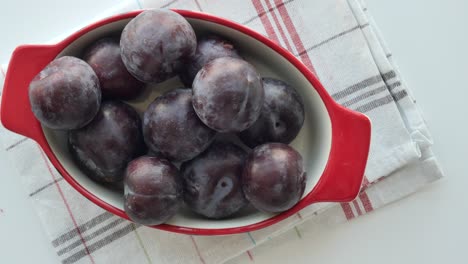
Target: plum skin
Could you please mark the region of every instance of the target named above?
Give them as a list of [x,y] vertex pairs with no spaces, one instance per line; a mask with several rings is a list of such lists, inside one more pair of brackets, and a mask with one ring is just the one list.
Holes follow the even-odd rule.
[[238,52],[230,41],[217,35],[209,35],[201,38],[198,42],[196,50],[194,55],[188,61],[187,65],[181,72],[179,76],[181,80],[186,87],[191,87],[194,79],[196,75],[201,69],[205,65],[210,61],[217,58],[226,57],[231,57],[241,59],[241,57]]
[[261,113],[264,97],[264,91],[261,78],[254,67],[244,60],[228,57],[222,57],[211,61],[202,68],[197,74],[193,83],[193,96],[192,101],[195,111],[201,120],[209,127],[219,132],[240,132],[251,126],[257,119]]
[[101,92],[98,78],[93,70],[87,63],[80,59],[69,56],[65,56],[54,60],[45,67],[31,82],[29,86],[29,98],[32,111],[41,124],[51,129],[66,130],[81,128],[90,122],[94,117],[98,111],[101,103]]
[[150,104],[144,114],[143,121],[143,131],[145,141],[152,151],[160,154],[173,161],[183,161],[191,159],[205,150],[209,145],[214,137],[216,132],[203,124],[196,114],[192,106],[192,91],[185,89],[176,89],[156,98],[154,102]]
[[88,177],[97,182],[104,183],[114,183],[122,181],[127,163],[145,151],[141,129],[141,121],[136,111],[131,107],[126,104],[119,101],[108,101],[103,103],[98,113],[91,123],[81,129],[73,130],[68,133],[68,142],[69,150],[77,164],[85,173]]
[[127,100],[132,99],[139,95],[143,90],[144,84],[131,75],[125,67],[122,60],[119,42],[118,38],[106,37],[95,42],[86,49],[83,58],[93,69],[98,77],[100,84],[103,97],[109,99],[118,99]]
[[304,107],[301,98],[294,88],[283,81],[271,78],[262,78],[265,95],[264,102],[260,116],[253,125],[239,134],[242,141],[251,148],[265,143],[276,142],[288,144],[296,138],[303,125],[305,117]]
[[279,143],[269,143],[257,147],[251,152],[246,160],[242,177],[243,190],[246,197],[255,208],[261,211],[269,213],[278,213],[288,210],[298,203],[304,193],[306,182],[306,174],[301,155],[291,147],[285,144]]
[[178,169],[171,163],[167,160],[155,157],[143,156],[134,160],[129,163],[125,173],[124,184],[124,207],[125,211],[132,221],[145,225],[158,225],[167,221],[176,214],[183,202],[182,197],[183,189]]
[[153,9],[144,11],[130,21],[125,27],[121,35],[120,43],[122,60],[127,69],[134,77],[143,82],[148,83],[152,82],[159,83],[177,75],[181,68],[185,63],[195,52],[197,43],[195,33],[188,21],[180,15],[170,10],[156,9]]
[[191,210],[199,214],[208,218],[219,219],[229,217],[245,207],[248,203],[242,191],[241,178],[244,161],[247,155],[245,151],[239,147],[231,143],[225,143],[215,142],[204,152],[193,160],[183,163],[181,167],[181,173],[183,181],[184,191],[184,200]]

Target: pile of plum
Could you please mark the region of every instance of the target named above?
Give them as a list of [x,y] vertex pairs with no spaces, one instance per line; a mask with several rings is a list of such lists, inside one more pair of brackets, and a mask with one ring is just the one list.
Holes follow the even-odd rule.
[[[184,204],[199,215],[214,219],[230,218],[250,203],[255,208],[264,212],[277,213],[290,209],[299,201],[305,190],[306,175],[301,155],[288,144],[297,136],[304,122],[304,108],[299,94],[288,83],[272,78],[262,78],[253,66],[244,60],[231,42],[217,35],[204,35],[198,41],[192,26],[179,14],[166,10],[146,10],[130,21],[118,37],[106,37],[90,45],[80,58],[69,56],[57,58],[45,67],[30,83],[29,96],[32,111],[44,127],[68,131],[68,148],[76,163],[89,178],[101,184],[111,186],[124,182],[124,208],[129,217],[136,222],[147,225],[156,225],[168,221]],[[142,117],[129,105],[123,102],[134,99],[144,90],[147,83],[159,83],[178,75],[187,88],[177,87],[158,97],[148,106]],[[238,137],[244,144],[237,143],[232,137]]]

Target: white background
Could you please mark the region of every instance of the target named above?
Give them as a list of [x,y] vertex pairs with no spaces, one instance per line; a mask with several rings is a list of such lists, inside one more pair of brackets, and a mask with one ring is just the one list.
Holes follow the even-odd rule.
[[[391,49],[405,79],[413,90],[418,103],[422,109],[435,140],[434,151],[438,157],[447,177],[406,199],[334,228],[321,231],[313,236],[277,244],[271,251],[255,254],[255,263],[345,263],[467,263],[466,253],[468,242],[468,145],[468,111],[467,107],[468,89],[465,78],[468,74],[468,0],[435,0],[368,0],[369,8]],[[28,43],[43,43],[92,18],[110,6],[117,4],[117,0],[104,0],[56,1],[52,0],[30,1],[23,0],[7,1],[1,0],[0,5],[0,63],[7,60],[16,45]],[[25,189],[2,154],[0,156],[0,263],[56,263],[57,258],[42,229],[27,197]],[[244,255],[233,262],[241,263],[248,260]]]

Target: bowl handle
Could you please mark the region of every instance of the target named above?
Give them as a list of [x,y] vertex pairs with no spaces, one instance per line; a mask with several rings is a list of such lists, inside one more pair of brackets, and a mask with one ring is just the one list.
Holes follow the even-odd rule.
[[1,111],[0,119],[5,128],[17,133],[33,139],[37,141],[41,138],[42,132],[41,126],[38,120],[34,116],[29,102],[28,91],[29,84],[34,77],[50,62],[56,57],[59,52],[57,46],[53,45],[24,45],[16,48],[12,55],[6,75],[2,94]]
[[335,103],[335,104],[329,112],[332,123],[332,144],[329,159],[325,169],[319,181],[310,194],[304,198],[304,203],[309,204],[317,202],[346,202],[355,199],[359,193],[363,179],[369,151],[371,135],[371,124],[368,117],[360,113],[345,108]]

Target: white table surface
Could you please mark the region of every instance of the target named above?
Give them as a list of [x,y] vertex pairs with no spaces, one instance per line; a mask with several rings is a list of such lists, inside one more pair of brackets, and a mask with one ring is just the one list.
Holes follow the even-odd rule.
[[[274,249],[255,256],[255,263],[282,263],[294,261],[293,263],[427,263],[467,263],[466,248],[468,244],[468,142],[468,111],[466,105],[468,90],[465,78],[468,74],[468,0],[430,0],[368,0],[369,8],[389,45],[405,79],[413,90],[419,105],[422,109],[435,140],[434,151],[443,167],[446,178],[403,200],[332,229],[322,230],[314,237],[307,237],[307,242],[294,240],[276,245]],[[71,28],[75,27],[92,18],[110,6],[120,2],[113,0],[85,0],[75,1],[41,0],[0,1],[0,62],[7,60],[16,45],[28,43],[43,43]],[[0,263],[57,263],[57,258],[39,223],[19,178],[15,176],[12,166],[5,161],[4,153],[0,151]],[[232,261],[238,263],[246,261],[246,257]]]

